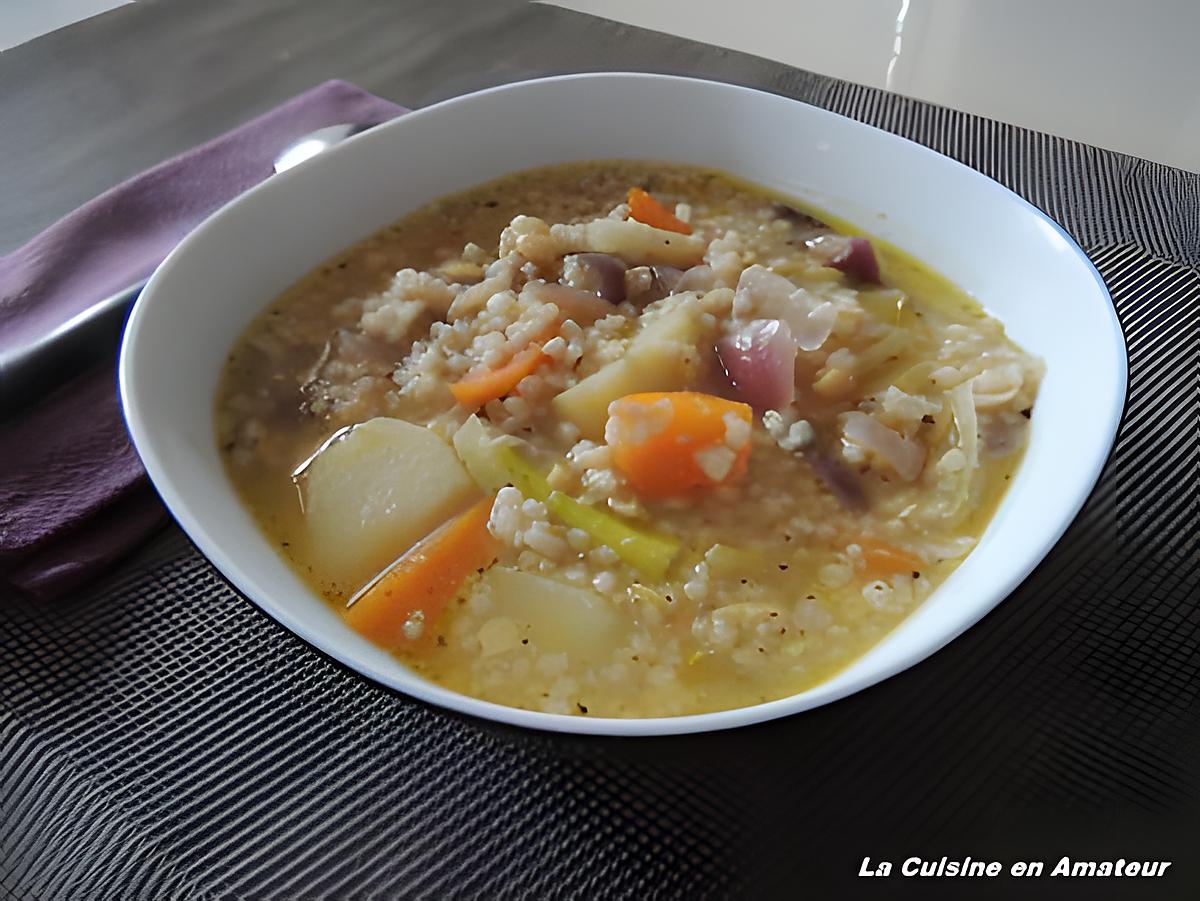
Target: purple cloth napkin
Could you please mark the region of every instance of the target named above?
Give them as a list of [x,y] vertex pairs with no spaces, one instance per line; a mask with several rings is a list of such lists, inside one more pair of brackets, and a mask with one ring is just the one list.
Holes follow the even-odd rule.
[[[228,133],[118,185],[62,219],[0,261],[0,350],[20,346],[46,333],[94,303],[145,278],[190,230],[223,204],[269,176],[278,153],[305,133],[333,124],[381,122],[406,110],[345,82],[331,80]],[[78,377],[15,418],[0,423],[0,595],[17,591],[37,598],[59,595],[92,577],[147,537],[166,517],[129,442],[117,400],[115,374],[111,366]]]

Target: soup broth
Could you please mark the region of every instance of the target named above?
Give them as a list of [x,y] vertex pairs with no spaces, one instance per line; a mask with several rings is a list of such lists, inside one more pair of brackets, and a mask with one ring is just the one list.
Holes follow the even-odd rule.
[[864,653],[926,598],[967,555],[985,528],[1023,455],[1041,370],[968,295],[889,245],[830,227],[818,213],[716,171],[665,163],[607,160],[519,172],[424,206],[316,268],[259,314],[231,351],[217,397],[217,432],[231,480],[279,550],[355,629],[392,650],[423,675],[458,692],[513,706],[575,715],[637,717],[707,712],[782,698],[818,684]]

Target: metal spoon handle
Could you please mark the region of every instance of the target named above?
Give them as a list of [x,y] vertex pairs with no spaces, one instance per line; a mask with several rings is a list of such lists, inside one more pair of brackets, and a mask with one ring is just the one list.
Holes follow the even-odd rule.
[[146,283],[145,279],[103,299],[77,314],[51,331],[26,344],[0,354],[0,416],[5,415],[36,399],[71,375],[110,355],[132,304]]

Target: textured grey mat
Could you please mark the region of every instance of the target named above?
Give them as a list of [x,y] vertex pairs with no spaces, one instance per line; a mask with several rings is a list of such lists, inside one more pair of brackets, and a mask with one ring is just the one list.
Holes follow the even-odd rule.
[[[335,8],[353,24],[311,43],[286,76],[241,105],[213,88],[194,102],[216,125],[242,118],[275,94],[337,75],[410,105],[429,100],[433,76],[447,93],[552,70],[612,68],[682,71],[766,87],[908,136],[973,166],[1025,196],[1062,224],[1089,253],[1110,287],[1130,348],[1130,393],[1118,443],[1102,481],[1077,521],[1042,566],[993,614],[933,658],[879,686],[818,711],[726,734],[641,741],[582,739],[522,732],[443,713],[363,682],[284,632],[231,590],[174,528],[94,591],[51,609],[0,603],[0,898],[682,897],[841,897],[902,896],[1195,897],[1200,885],[1194,838],[1200,825],[1200,564],[1196,547],[1200,345],[1200,176],[690,43],[541,7],[498,4],[473,20],[458,2],[386,14],[373,2],[290,5],[291,29],[324,27]],[[139,4],[0,57],[0,76],[44,72],[66,51],[78,62],[33,91],[48,95],[104,49],[129,79],[150,58],[172,56],[195,80],[218,46],[226,49],[220,85],[245,93],[258,73],[248,37],[278,3]],[[854,877],[864,856],[897,860],[913,854],[1056,862],[1062,856],[1174,860],[1165,880],[864,880]],[[437,54],[383,68],[388,44],[411,44],[418,27],[436,31],[470,59],[456,75]],[[528,62],[531,27],[548,51],[540,68]],[[97,96],[130,88],[114,76],[93,89]],[[15,108],[0,91],[0,117]]]

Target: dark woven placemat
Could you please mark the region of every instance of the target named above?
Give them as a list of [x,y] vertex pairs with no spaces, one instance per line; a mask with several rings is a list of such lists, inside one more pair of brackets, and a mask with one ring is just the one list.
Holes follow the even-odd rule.
[[[1095,261],[1113,296],[1130,348],[1130,393],[1121,435],[1101,483],[1071,530],[1026,583],[985,620],[931,659],[875,688],[816,711],[732,733],[653,740],[584,739],[524,732],[447,714],[363,682],[283,631],[237,595],[173,529],[95,590],[54,608],[0,603],[0,898],[682,897],[830,897],[909,896],[1188,897],[1200,890],[1200,866],[1192,848],[1200,823],[1200,569],[1196,545],[1200,343],[1200,176],[691,43],[547,9],[514,7],[495,40],[514,43],[532,21],[552,33],[555,61],[579,54],[579,68],[666,69],[708,74],[772,89],[905,135],[965,162],[1019,192],[1063,224]],[[1164,880],[916,880],[856,878],[861,860],[968,855],[997,861],[1136,858],[1174,861]],[[469,87],[539,71],[494,61]],[[382,93],[387,85],[346,67],[332,71]],[[150,1],[137,23],[165,13]]]

